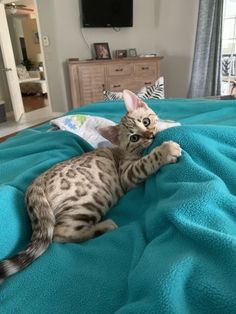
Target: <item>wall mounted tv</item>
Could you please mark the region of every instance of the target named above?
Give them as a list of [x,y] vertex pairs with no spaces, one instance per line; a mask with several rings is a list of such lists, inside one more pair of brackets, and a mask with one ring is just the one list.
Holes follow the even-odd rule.
[[85,27],[133,27],[133,0],[81,0],[81,6],[82,26]]

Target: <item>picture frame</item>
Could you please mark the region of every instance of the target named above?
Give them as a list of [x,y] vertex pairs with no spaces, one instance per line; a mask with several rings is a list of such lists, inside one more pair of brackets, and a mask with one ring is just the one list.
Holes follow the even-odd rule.
[[124,50],[116,50],[115,53],[115,57],[118,58],[123,58],[127,57],[127,50],[123,49]]
[[130,48],[128,51],[128,56],[131,57],[137,57],[137,52],[136,48]]
[[98,60],[107,59],[111,59],[111,56],[109,46],[107,42],[103,43],[94,43],[93,46],[94,46],[95,58]]

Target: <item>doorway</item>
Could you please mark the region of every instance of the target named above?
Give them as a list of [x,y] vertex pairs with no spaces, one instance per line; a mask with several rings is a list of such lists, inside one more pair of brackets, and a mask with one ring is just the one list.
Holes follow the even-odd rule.
[[38,28],[36,6],[34,0],[22,0],[12,3],[10,2],[5,4],[5,8],[8,26],[13,50],[17,73],[19,80],[19,84],[25,113],[50,106],[49,105],[48,86],[46,81],[45,68],[43,60],[43,54],[41,44],[39,38],[39,32]]

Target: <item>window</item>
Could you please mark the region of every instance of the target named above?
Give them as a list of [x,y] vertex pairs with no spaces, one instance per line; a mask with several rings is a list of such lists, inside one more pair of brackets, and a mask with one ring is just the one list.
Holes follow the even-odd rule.
[[223,24],[222,47],[222,94],[225,95],[231,94],[232,90],[236,84],[236,26],[236,0],[225,0],[224,3]]

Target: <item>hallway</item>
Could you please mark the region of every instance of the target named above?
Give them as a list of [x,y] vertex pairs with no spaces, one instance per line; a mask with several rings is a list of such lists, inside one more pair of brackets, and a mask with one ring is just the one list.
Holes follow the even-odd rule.
[[30,112],[34,110],[42,108],[48,106],[48,101],[47,94],[43,95],[32,95],[22,96],[22,98],[24,106],[25,112]]

